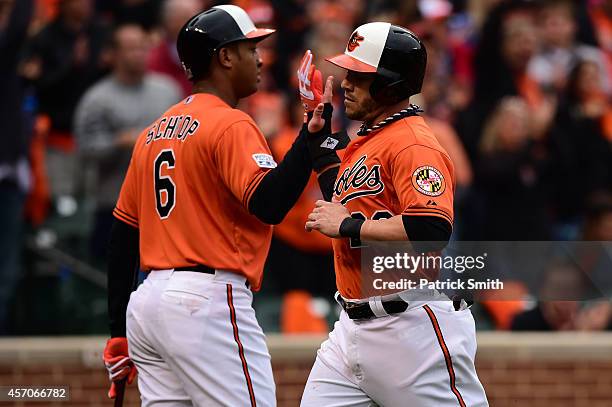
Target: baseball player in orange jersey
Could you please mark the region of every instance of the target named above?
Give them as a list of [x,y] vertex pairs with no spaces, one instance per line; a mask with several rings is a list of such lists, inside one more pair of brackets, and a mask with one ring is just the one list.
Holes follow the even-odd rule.
[[453,301],[439,293],[433,293],[435,300],[429,301],[419,293],[405,291],[373,296],[362,283],[360,252],[361,241],[418,241],[441,242],[436,250],[442,249],[451,236],[453,218],[454,171],[452,162],[419,113],[418,107],[409,104],[409,97],[420,92],[426,65],[426,50],[420,40],[409,30],[388,23],[376,22],[360,26],[352,34],[344,53],[327,60],[349,71],[342,83],[347,118],[364,121],[357,135],[346,148],[340,165],[333,164],[319,172],[319,184],[330,202],[318,201],[306,224],[306,229],[319,232],[333,238],[338,301],[344,310],[329,337],[321,346],[304,391],[301,405],[305,407],[334,406],[436,407],[443,406],[479,407],[488,405],[484,390],[478,379],[474,365],[476,345],[474,320],[465,300]]
[[[274,30],[256,28],[243,9],[226,5],[214,7],[191,18],[182,29],[177,40],[178,52],[189,79],[194,83],[193,94],[171,108],[141,133],[135,145],[131,161],[114,213],[116,218],[111,235],[108,277],[111,338],[104,349],[104,360],[112,382],[109,397],[116,396],[115,383],[127,378],[130,383],[139,371],[138,385],[143,405],[228,406],[275,406],[275,390],[269,354],[252,306],[252,291],[258,290],[262,281],[262,270],[271,240],[272,224],[279,223],[301,194],[313,169],[339,162],[332,148],[316,151],[317,133],[309,134],[307,126],[329,117],[320,103],[280,164],[274,161],[262,134],[248,115],[234,108],[239,100],[256,92],[261,63],[255,44],[270,35]],[[133,283],[138,267],[149,272],[145,282],[133,292]],[[326,95],[330,95],[332,85],[329,81]]]

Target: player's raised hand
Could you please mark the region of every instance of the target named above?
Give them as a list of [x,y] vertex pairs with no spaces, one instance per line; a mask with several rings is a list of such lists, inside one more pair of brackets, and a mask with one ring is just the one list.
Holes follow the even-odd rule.
[[326,122],[326,118],[323,117],[324,109],[324,104],[331,104],[333,95],[333,76],[329,76],[326,81],[325,88],[321,101],[323,103],[319,103],[314,110],[312,119],[308,122],[308,131],[311,133],[315,133],[321,130],[324,126]]
[[300,96],[305,108],[304,121],[300,134],[305,133],[313,169],[317,172],[341,163],[335,151],[346,146],[350,140],[346,132],[333,134],[331,125],[333,109],[332,102],[333,76],[327,78],[324,92],[322,86],[322,76],[312,63],[313,55],[309,49],[304,55],[300,68],[297,73],[300,86]]
[[350,216],[350,214],[346,208],[340,203],[318,200],[313,211],[309,216],[304,229],[309,232],[313,230],[316,230],[329,237],[335,238],[340,237],[340,226],[343,220]]
[[307,50],[304,55],[297,73],[300,95],[301,100],[306,111],[310,112],[314,111],[322,99],[323,93],[322,75],[320,71],[316,69],[316,65],[312,64],[313,56],[311,51]]

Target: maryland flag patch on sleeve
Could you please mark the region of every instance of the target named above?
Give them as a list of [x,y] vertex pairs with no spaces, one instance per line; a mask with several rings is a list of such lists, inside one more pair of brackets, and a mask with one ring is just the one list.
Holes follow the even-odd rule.
[[442,194],[446,188],[446,183],[441,171],[432,166],[422,166],[413,171],[412,180],[413,185],[417,191],[425,195],[434,197]]

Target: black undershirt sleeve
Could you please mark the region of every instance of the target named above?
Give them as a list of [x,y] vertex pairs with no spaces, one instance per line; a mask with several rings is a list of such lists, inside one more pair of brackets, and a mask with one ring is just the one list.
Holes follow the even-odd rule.
[[448,221],[436,216],[418,216],[402,215],[402,219],[408,238],[417,252],[428,252],[442,250],[449,242],[452,232],[452,226]]
[[279,224],[296,202],[308,183],[312,169],[312,165],[305,138],[308,134],[302,131],[277,167],[268,171],[253,193],[248,204],[249,211],[265,224]]
[[318,175],[318,184],[324,198],[324,200],[330,202],[333,196],[333,192],[334,186],[339,170],[339,165],[334,167],[330,168]]
[[111,337],[126,337],[126,312],[129,299],[131,292],[136,288],[136,284],[139,266],[139,230],[117,219],[114,219],[109,244],[109,257],[107,274],[108,288],[108,303],[109,321]]

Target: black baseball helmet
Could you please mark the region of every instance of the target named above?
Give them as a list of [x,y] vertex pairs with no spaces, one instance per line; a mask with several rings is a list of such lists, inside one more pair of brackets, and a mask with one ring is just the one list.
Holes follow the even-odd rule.
[[374,99],[382,103],[392,104],[407,98],[415,94],[420,93],[426,68],[427,56],[425,46],[414,33],[403,27],[383,22],[375,22],[365,24],[359,27],[352,33],[344,53],[327,59],[330,62],[345,69],[360,72],[373,73],[377,75],[370,88],[370,93]]
[[246,12],[242,8],[232,5],[219,5],[194,16],[180,30],[177,41],[177,48],[180,60],[189,80],[196,82],[208,71],[212,58],[219,49],[233,42],[244,40],[253,40],[260,41],[272,34],[276,30],[256,28]]

